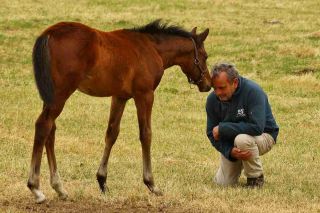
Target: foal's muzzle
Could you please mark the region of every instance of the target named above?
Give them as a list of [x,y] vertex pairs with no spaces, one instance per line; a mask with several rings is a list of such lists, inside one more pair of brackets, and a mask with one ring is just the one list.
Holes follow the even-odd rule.
[[206,92],[210,91],[211,87],[212,86],[206,85],[202,87],[198,86],[200,92]]

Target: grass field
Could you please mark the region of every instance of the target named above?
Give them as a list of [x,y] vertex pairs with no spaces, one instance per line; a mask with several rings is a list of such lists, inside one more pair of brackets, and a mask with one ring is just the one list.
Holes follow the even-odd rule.
[[[278,1],[274,0],[257,1],[249,0],[187,0],[183,1],[115,0],[75,0],[63,1],[1,0],[0,15],[0,182],[0,212],[101,212],[105,211],[150,212],[314,212],[320,212],[320,124],[320,2],[316,0],[293,1],[289,0]],[[109,112],[110,98],[95,98],[76,92],[69,100],[57,121],[56,152],[60,175],[69,194],[68,201],[60,201],[50,186],[47,160],[44,153],[41,171],[41,188],[49,200],[44,204],[38,206],[26,186],[31,156],[35,121],[41,110],[42,104],[36,89],[32,72],[31,51],[35,39],[46,27],[60,21],[77,21],[105,31],[121,28],[129,28],[145,24],[158,18],[191,30],[196,25],[200,31],[210,27],[210,33],[205,43],[210,67],[218,61],[229,61],[236,64],[242,75],[258,82],[268,94],[280,131],[277,145],[263,159],[266,184],[262,190],[248,190],[241,187],[222,188],[212,183],[212,179],[219,164],[219,153],[212,147],[205,134],[206,121],[205,104],[207,93],[199,93],[196,88],[190,89],[186,78],[177,66],[167,70],[156,92],[152,121],[153,131],[152,161],[156,184],[163,190],[165,196],[157,197],[149,193],[142,181],[142,161],[135,107],[132,100],[127,104],[121,125],[121,131],[110,157],[108,181],[109,193],[105,196],[100,194],[95,176],[104,148],[104,136]],[[241,184],[247,180],[242,176]]]

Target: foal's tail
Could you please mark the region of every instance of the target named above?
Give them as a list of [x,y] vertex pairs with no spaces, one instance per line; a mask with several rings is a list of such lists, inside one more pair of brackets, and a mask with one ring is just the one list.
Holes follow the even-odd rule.
[[52,79],[51,74],[50,55],[48,43],[49,39],[49,35],[42,35],[37,38],[37,39],[33,48],[33,66],[35,79],[38,90],[41,98],[44,102],[46,104],[50,104],[53,102],[54,92],[54,88]]

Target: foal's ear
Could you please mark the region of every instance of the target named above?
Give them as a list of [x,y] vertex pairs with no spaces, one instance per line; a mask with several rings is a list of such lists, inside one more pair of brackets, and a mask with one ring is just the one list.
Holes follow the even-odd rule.
[[199,41],[203,42],[207,37],[209,33],[209,29],[208,28],[205,30],[197,36]]
[[197,27],[195,27],[191,30],[191,34],[194,36],[196,36],[196,33]]

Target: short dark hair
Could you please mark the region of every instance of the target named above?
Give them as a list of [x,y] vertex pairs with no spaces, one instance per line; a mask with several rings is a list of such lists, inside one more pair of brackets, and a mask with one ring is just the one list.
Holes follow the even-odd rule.
[[213,66],[213,67],[211,71],[211,75],[212,79],[216,78],[220,73],[225,72],[227,75],[229,83],[230,81],[231,83],[234,79],[238,79],[239,78],[239,74],[237,69],[236,69],[235,65],[234,65],[230,63],[225,63],[219,63]]

